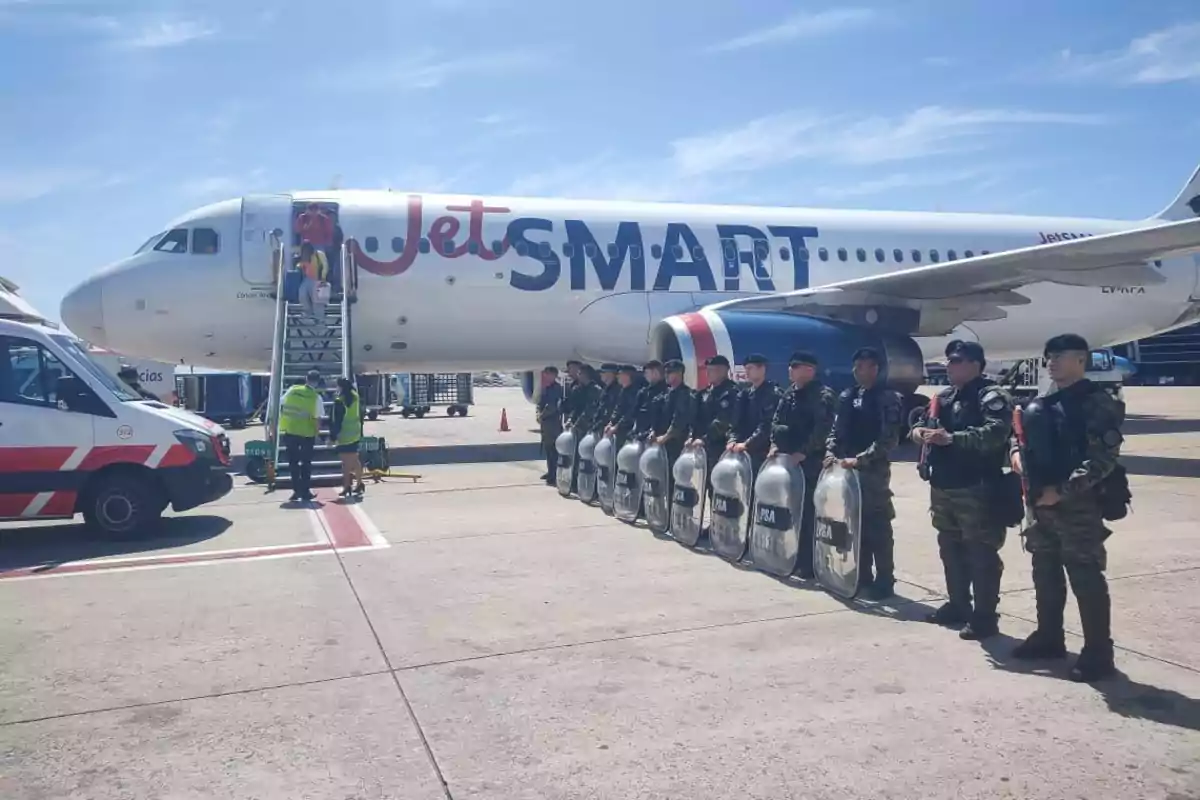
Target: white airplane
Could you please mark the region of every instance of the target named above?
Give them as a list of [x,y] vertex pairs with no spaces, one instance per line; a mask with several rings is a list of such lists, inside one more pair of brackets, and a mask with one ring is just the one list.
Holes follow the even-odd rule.
[[313,202],[337,222],[357,263],[359,286],[352,322],[355,364],[360,372],[523,371],[573,358],[640,363],[649,356],[684,358],[689,384],[703,386],[705,359],[719,352],[738,365],[753,351],[767,355],[782,382],[789,353],[798,346],[817,352],[832,384],[848,381],[850,356],[859,346],[875,346],[886,354],[888,383],[908,394],[921,381],[923,362],[939,359],[952,337],[979,341],[995,361],[1039,355],[1045,339],[1067,330],[1084,335],[1094,347],[1130,341],[1189,324],[1200,316],[1200,168],[1175,201],[1157,216],[1138,221],[942,213],[913,213],[337,191],[247,196],[206,206],[174,220],[130,256],[72,288],[61,304],[62,319],[80,338],[128,355],[228,369],[269,370],[274,316],[272,231],[280,231],[298,245],[297,221]]

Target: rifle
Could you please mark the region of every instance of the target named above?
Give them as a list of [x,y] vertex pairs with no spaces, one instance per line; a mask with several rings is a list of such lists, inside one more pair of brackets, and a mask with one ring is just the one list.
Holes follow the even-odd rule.
[[[920,454],[917,468],[919,477],[926,482],[930,479],[930,471],[927,461],[930,445],[928,442],[923,442],[921,446]],[[939,398],[936,394],[932,399],[929,406],[924,427],[936,428],[941,426],[938,420],[939,410]]]
[[1025,511],[1024,530],[1028,530],[1034,524],[1033,501],[1032,492],[1028,476],[1027,443],[1023,420],[1022,408],[1018,404],[1013,410],[1013,427],[1017,438],[1018,448],[1022,468],[1020,473],[1022,492],[1025,502]]

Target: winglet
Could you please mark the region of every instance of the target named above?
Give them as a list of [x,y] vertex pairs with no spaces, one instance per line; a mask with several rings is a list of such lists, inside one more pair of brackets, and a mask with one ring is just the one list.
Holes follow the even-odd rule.
[[1198,167],[1186,185],[1171,205],[1155,216],[1158,219],[1169,221],[1180,221],[1200,217],[1200,167]]

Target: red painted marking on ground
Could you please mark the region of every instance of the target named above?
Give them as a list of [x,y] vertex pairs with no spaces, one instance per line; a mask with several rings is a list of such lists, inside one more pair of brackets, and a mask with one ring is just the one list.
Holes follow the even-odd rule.
[[327,551],[332,548],[327,543],[313,543],[268,550],[250,549],[217,553],[195,553],[144,559],[134,561],[115,559],[26,567],[0,572],[0,580],[31,576],[68,574],[107,571],[122,568],[186,564],[235,560],[247,560],[271,556]]
[[370,539],[348,507],[334,501],[334,496],[320,496],[323,506],[318,512],[322,517],[336,549],[344,549],[371,545]]

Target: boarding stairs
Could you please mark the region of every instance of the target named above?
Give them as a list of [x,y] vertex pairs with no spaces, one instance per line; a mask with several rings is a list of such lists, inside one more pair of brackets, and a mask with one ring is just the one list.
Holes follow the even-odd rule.
[[[311,483],[313,487],[341,483],[341,465],[329,432],[338,377],[353,377],[351,337],[351,317],[355,299],[355,268],[349,247],[344,245],[340,253],[341,281],[332,283],[333,290],[323,316],[314,319],[301,303],[289,301],[286,290],[286,270],[281,269],[276,288],[276,322],[273,346],[271,379],[266,418],[267,434],[274,447],[274,471],[268,473],[268,489],[292,486],[287,450],[279,431],[279,411],[283,393],[291,386],[303,382],[309,372],[315,370],[321,374],[322,419],[312,458]],[[285,264],[286,248],[279,241],[276,264]]]

